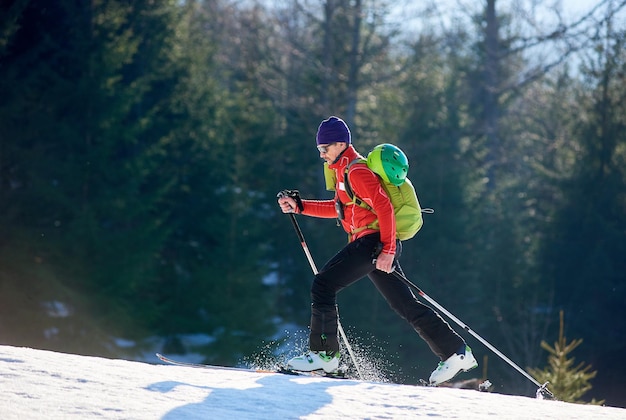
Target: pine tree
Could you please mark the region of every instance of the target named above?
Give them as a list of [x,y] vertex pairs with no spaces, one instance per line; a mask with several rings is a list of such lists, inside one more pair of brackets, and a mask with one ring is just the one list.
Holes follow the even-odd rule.
[[[583,339],[576,339],[568,343],[564,334],[564,312],[560,310],[560,328],[558,341],[554,343],[554,347],[552,347],[545,341],[541,341],[541,347],[550,353],[548,360],[549,366],[542,370],[536,369],[529,369],[529,372],[539,383],[550,382],[550,389],[558,400],[569,402],[581,403],[580,397],[592,388],[590,382],[596,375],[598,371],[590,371],[592,365],[585,365],[584,361],[574,367],[574,358],[568,355],[583,342]],[[604,401],[597,401],[593,398],[590,404],[602,405]]]

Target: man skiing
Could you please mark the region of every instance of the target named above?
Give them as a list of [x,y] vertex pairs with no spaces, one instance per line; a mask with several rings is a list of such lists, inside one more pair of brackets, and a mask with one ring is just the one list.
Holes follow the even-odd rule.
[[[430,383],[435,385],[448,381],[460,372],[475,368],[477,363],[469,346],[434,310],[418,301],[406,284],[392,274],[394,270],[403,275],[399,262],[401,243],[396,237],[394,209],[376,174],[363,163],[350,164],[355,160],[363,158],[352,145],[350,130],[342,119],[332,116],[320,123],[316,137],[317,148],[321,157],[336,176],[335,198],[331,200],[310,200],[281,194],[278,203],[283,213],[293,213],[322,218],[339,218],[344,229],[349,235],[349,243],[326,263],[314,278],[311,288],[311,312],[309,350],[306,354],[291,359],[288,363],[289,368],[302,371],[323,370],[328,373],[336,372],[339,366],[338,313],[336,301],[337,293],[365,276],[370,279],[394,311],[411,325],[441,361],[430,377]],[[344,178],[349,164],[348,178],[352,190],[371,210],[355,204],[347,194]]]

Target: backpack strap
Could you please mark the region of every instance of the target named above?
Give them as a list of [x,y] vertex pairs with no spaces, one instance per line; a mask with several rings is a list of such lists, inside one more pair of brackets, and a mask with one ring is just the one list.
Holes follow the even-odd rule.
[[356,163],[365,163],[365,160],[361,159],[362,158],[357,158],[350,162],[347,166],[345,171],[344,180],[345,191],[351,201],[345,205],[357,205],[361,207],[371,211],[375,213],[373,209],[366,203],[359,198],[354,192],[350,184],[349,179],[349,172],[352,166]]
[[[349,179],[349,172],[352,166],[356,163],[365,163],[366,161],[360,158],[356,158],[347,165],[344,176],[344,183],[345,191],[348,196],[352,200],[345,206],[352,205],[356,205],[363,208],[376,214],[373,208],[359,198],[354,192],[350,184]],[[379,230],[379,223],[377,218],[376,220],[369,224],[365,226],[355,229],[350,232],[350,235],[353,235],[362,231],[366,229],[372,229]]]

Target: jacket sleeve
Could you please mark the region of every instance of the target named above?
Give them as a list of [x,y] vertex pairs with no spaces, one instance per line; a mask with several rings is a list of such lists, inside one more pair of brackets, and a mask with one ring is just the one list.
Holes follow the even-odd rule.
[[337,213],[335,207],[335,200],[302,200],[303,205],[304,209],[301,214],[309,216],[324,218],[337,218]]
[[371,170],[364,165],[355,165],[350,171],[349,177],[352,188],[356,195],[373,209],[377,216],[380,230],[381,240],[383,245],[382,252],[389,254],[395,254],[396,246],[396,233],[395,216],[392,204],[379,179]]

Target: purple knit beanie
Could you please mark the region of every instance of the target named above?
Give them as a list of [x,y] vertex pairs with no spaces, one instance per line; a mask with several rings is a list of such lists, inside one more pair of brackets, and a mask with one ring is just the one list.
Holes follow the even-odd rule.
[[337,142],[351,143],[351,134],[349,128],[343,120],[335,116],[331,116],[320,124],[317,132],[316,139],[317,144],[329,144]]

